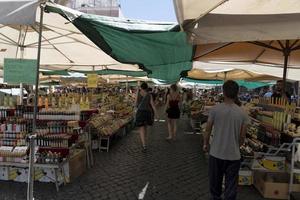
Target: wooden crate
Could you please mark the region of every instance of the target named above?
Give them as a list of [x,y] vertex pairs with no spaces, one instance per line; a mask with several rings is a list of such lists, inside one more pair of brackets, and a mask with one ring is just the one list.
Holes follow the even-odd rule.
[[71,182],[78,177],[83,174],[86,170],[86,151],[83,149],[79,149],[70,157],[69,164],[69,170],[70,180]]

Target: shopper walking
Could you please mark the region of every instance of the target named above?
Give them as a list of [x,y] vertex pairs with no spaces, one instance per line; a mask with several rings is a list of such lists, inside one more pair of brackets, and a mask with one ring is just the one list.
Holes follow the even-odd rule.
[[177,119],[181,118],[180,117],[180,110],[179,106],[180,100],[181,98],[176,84],[172,84],[170,88],[170,92],[167,96],[167,100],[166,105],[167,108],[166,111],[168,119],[168,137],[166,138],[167,140],[176,139],[177,123],[176,125]]
[[136,100],[136,104],[137,110],[136,115],[136,119],[135,126],[139,128],[139,132],[140,138],[142,145],[142,149],[144,153],[146,150],[146,142],[147,126],[149,126],[153,125],[154,120],[154,116],[156,116],[156,110],[152,96],[148,91],[148,87],[147,83],[143,82],[140,87],[140,88],[137,93]]
[[225,177],[225,183],[224,200],[235,200],[237,195],[238,178],[238,174],[240,166],[240,147],[244,142],[248,120],[248,116],[239,106],[235,104],[239,91],[239,87],[236,82],[229,80],[223,84],[224,102],[213,107],[210,112],[205,134],[204,135],[204,141],[203,148],[204,152],[208,152],[208,147],[211,134],[213,127],[213,137],[210,145],[209,158],[209,182],[211,198],[213,200],[220,200],[222,193],[222,185],[224,175]]

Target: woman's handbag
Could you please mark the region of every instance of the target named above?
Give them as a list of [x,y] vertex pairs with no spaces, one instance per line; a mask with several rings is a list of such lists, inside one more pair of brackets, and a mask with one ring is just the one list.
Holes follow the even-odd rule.
[[138,111],[139,110],[141,105],[144,101],[146,96],[144,96],[137,107],[134,109],[134,117],[133,121],[134,119],[134,124],[136,124],[137,115]]

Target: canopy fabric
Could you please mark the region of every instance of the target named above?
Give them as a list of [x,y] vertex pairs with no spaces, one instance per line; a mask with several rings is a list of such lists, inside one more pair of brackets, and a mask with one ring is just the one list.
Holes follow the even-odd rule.
[[[269,75],[275,78],[270,80],[277,80],[282,79],[282,73],[283,69],[279,66],[275,66],[258,64],[250,64],[237,62],[233,63],[226,62],[212,63],[195,61],[194,63],[193,61],[193,69],[199,69],[207,71],[212,71],[210,70],[219,71],[223,71],[235,69],[247,70],[256,73],[268,75]],[[300,81],[299,70],[299,69],[292,68],[288,68],[287,79],[289,80],[296,81]],[[261,79],[257,78],[255,79],[247,79],[250,81],[257,81],[268,80],[265,78]]]
[[250,15],[242,14],[238,15],[230,14],[220,14],[210,13],[198,20],[196,24],[186,29],[189,34],[191,41],[195,44],[227,43],[232,42],[255,41],[281,40],[298,39],[300,38],[299,34],[300,28],[300,20],[299,22],[300,13],[290,14],[259,15]]
[[[281,40],[299,39],[299,26],[300,6],[298,0],[250,0],[244,1],[238,0],[220,1],[210,1],[198,2],[190,0],[176,0],[175,6],[176,10],[182,10],[182,12],[176,13],[178,18],[180,18],[182,13],[187,16],[190,12],[193,20],[193,23],[189,23],[184,26],[184,30],[188,32],[191,40],[195,44],[222,43],[231,42],[254,41]],[[202,14],[204,10],[212,11],[200,18],[194,13],[198,13]],[[184,7],[186,9],[181,9],[180,7]]]
[[207,80],[195,79],[186,77],[181,79],[183,80],[181,81],[195,83],[199,84],[203,84],[216,85],[221,85],[225,82],[221,80]]
[[37,6],[38,6],[38,0],[3,0],[1,1],[0,2],[0,24],[11,25],[31,25],[35,23]]
[[[275,72],[266,73],[273,75],[274,73],[278,75],[276,68],[282,68],[287,69],[287,67],[300,69],[300,23],[299,19],[300,15],[300,3],[296,0],[288,0],[284,1],[276,0],[249,0],[245,1],[237,0],[231,0],[224,3],[206,15],[197,19],[183,27],[188,34],[190,41],[197,46],[194,61],[230,63],[239,62],[250,67],[261,65],[268,65],[274,67]],[[292,74],[290,79],[299,80],[299,71],[293,70],[297,74]],[[286,77],[286,70],[281,70],[281,77]],[[252,68],[247,69],[252,70]]]
[[116,78],[110,77],[104,78],[102,75],[101,78],[102,76],[105,80],[109,80],[110,84],[112,82],[116,83],[117,81],[117,83],[124,82],[139,82],[137,81],[142,82],[151,82],[151,79],[150,79],[146,77],[134,77],[136,78],[130,77],[132,78],[128,77],[130,78],[124,77]]
[[259,14],[263,15],[268,14],[278,14],[299,13],[300,9],[299,0],[238,0],[201,0],[201,2],[198,0],[174,0],[174,4],[176,15],[178,20],[181,24],[185,21],[191,20],[195,20],[199,19],[206,14],[211,11],[211,13],[228,14]]
[[284,1],[276,0],[249,0],[245,1],[237,0],[231,0],[226,2],[211,12],[200,19],[196,20],[193,24],[186,26],[185,29],[189,34],[191,41],[195,44],[202,44],[225,43],[233,42],[254,41],[283,40],[297,39],[300,38],[299,31],[300,33],[300,21],[298,20],[300,16],[300,8],[298,0],[288,0]]
[[[45,7],[48,11],[58,13],[68,19],[93,42],[105,52],[112,57],[122,63],[139,64],[139,66],[150,73],[152,77],[159,79],[175,82],[180,79],[180,73],[184,70],[191,69],[192,65],[193,50],[192,45],[187,42],[185,32],[179,32],[178,27],[173,23],[159,23],[153,22],[106,17],[81,13],[78,17],[71,11],[62,6],[53,5]],[[172,69],[172,73],[164,73]]]
[[194,67],[194,69],[188,72],[188,78],[197,79],[216,80],[276,80],[277,78],[272,76],[263,74],[255,73],[250,71],[238,69],[225,70],[219,71],[206,71],[199,69],[195,69]]
[[[236,80],[240,87],[244,87],[248,89],[254,89],[267,86],[273,85],[273,83],[267,82],[252,82],[241,80]],[[190,82],[198,84],[202,84],[217,85],[221,85],[225,82],[224,81],[218,80],[200,80],[188,78],[183,78],[182,80],[186,82]]]
[[242,80],[238,80],[237,83],[238,83],[240,87],[244,87],[248,89],[254,89],[258,88],[263,87],[274,85],[274,81],[273,83],[271,82],[266,82],[268,83],[262,82],[251,82]]
[[181,24],[185,21],[200,18],[200,17],[205,15],[206,14],[214,8],[224,2],[226,0],[201,0],[201,2],[198,1],[200,0],[173,0],[176,14],[178,22]]
[[[110,57],[94,44],[71,23],[61,16],[54,13],[44,13],[41,55],[41,69],[54,70],[100,70],[104,69],[108,66],[112,69],[134,70],[138,70],[138,65],[123,64]],[[37,14],[36,24],[35,22],[33,26],[14,26],[0,25],[0,67],[3,66],[4,58],[14,58],[35,59],[37,58],[39,18],[39,14]],[[0,7],[2,5],[0,1]]]
[[[266,41],[258,43],[261,44],[269,45],[275,49],[267,47],[260,46],[255,43],[247,42],[226,43],[214,44],[202,45],[198,45],[196,51],[194,59],[199,61],[210,62],[233,62],[256,63],[273,65],[277,65],[277,67],[281,67],[284,63],[284,59],[283,52],[279,50],[282,48],[281,44],[285,45],[285,41]],[[289,65],[289,68],[300,68],[300,50],[296,49],[290,53],[288,65]],[[289,41],[291,46],[293,44],[295,48],[298,47],[299,49],[300,42],[297,40]],[[299,34],[300,37],[300,31]]]
[[212,13],[233,14],[255,14],[259,15],[270,14],[283,14],[296,13],[300,13],[300,8],[299,1],[297,0],[249,0],[245,1],[237,0],[229,0],[224,3],[212,11]]
[[97,70],[95,71],[91,70],[87,71],[79,70],[57,70],[45,71],[41,71],[42,75],[49,75],[47,76],[54,75],[68,76],[70,75],[69,72],[75,72],[85,74],[89,74],[108,75],[121,75],[135,77],[142,77],[147,76],[147,72],[143,71],[138,71],[120,70],[109,69],[105,69],[103,70]]
[[54,70],[50,71],[41,71],[42,75],[47,76],[55,75],[68,76],[70,75],[67,70]]
[[124,70],[120,70],[104,69],[106,70],[89,71],[80,71],[78,70],[73,72],[76,72],[86,74],[90,74],[107,75],[121,75],[135,77],[142,77],[147,76],[147,72],[143,71],[132,71]]
[[50,81],[40,82],[40,85],[45,86],[56,86],[61,84],[60,81],[51,81],[53,80]]

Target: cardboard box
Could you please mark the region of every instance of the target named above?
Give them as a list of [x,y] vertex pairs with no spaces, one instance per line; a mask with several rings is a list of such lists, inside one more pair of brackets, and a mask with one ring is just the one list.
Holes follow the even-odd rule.
[[69,173],[70,181],[72,181],[84,173],[86,169],[86,153],[84,149],[79,149],[72,155],[71,156],[69,162]]
[[[254,171],[254,174],[253,183],[255,187],[261,194],[264,198],[277,199],[288,199],[289,181],[290,176],[288,173],[280,172],[275,172],[277,173],[272,172]],[[293,191],[295,192],[299,192],[300,190],[300,184],[294,184],[293,187]]]
[[265,171],[267,172],[271,171],[286,172],[287,167],[286,164],[286,158],[284,157],[267,156],[263,157],[254,159],[251,169],[254,170]]
[[252,185],[253,183],[253,172],[251,170],[241,169],[239,172],[239,185]]
[[13,181],[20,182],[27,182],[28,180],[28,169],[21,168],[15,167],[9,167],[8,172],[8,179]]
[[9,169],[8,171],[9,168],[5,166],[1,166],[0,169],[0,180],[10,180],[8,179],[8,175],[9,171],[8,173]]

